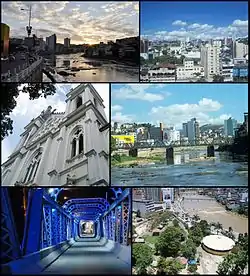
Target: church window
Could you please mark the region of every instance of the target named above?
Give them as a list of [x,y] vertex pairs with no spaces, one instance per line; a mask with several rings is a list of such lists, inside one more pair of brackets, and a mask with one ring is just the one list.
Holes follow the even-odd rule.
[[80,155],[83,151],[83,134],[80,134],[79,139],[79,153]]
[[35,155],[35,156],[31,161],[28,167],[27,168],[24,180],[23,182],[25,183],[33,180],[35,177],[40,163],[42,154],[41,152],[40,152]]
[[76,108],[79,108],[82,104],[82,97],[79,96],[77,99],[76,104]]
[[71,148],[71,158],[72,158],[77,155],[83,153],[84,149],[84,137],[82,129],[79,129],[75,131],[72,137]]
[[71,157],[74,157],[76,154],[76,139],[73,139],[72,144],[72,152]]
[[95,98],[94,99],[94,106],[97,107],[97,102]]

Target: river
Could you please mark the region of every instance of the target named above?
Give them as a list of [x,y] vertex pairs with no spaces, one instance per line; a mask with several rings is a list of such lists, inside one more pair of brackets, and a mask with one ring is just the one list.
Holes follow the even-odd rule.
[[[183,193],[181,196],[185,198],[184,199],[181,204],[184,210],[188,212],[192,216],[196,214],[202,219],[206,220],[210,223],[213,222],[217,223],[218,222],[222,224],[223,228],[228,230],[229,227],[232,227],[233,231],[240,233],[248,232],[248,218],[240,216],[234,213],[225,210],[225,207],[221,205],[215,200],[187,200],[191,195]],[[206,199],[211,199],[210,197],[203,195],[197,195],[197,197]]]
[[168,185],[175,186],[234,186],[248,186],[248,163],[240,160],[234,159],[227,153],[223,153],[215,152],[215,160],[207,160],[192,162],[189,160],[198,156],[204,155],[205,151],[199,151],[197,152],[190,152],[178,154],[175,154],[174,160],[174,164],[169,165],[165,162],[153,164],[153,163],[144,165],[140,167],[128,168],[121,168],[113,167],[111,170],[111,186],[164,186]]
[[[98,60],[90,59],[83,57],[81,57],[82,53],[77,53],[73,54],[69,54],[57,55],[46,58],[46,62],[50,64],[50,66],[58,72],[60,71],[64,71],[75,75],[63,76],[63,80],[66,82],[128,82],[139,81],[139,68],[125,65],[118,63],[113,63],[107,60],[103,61],[101,65],[94,66],[89,64],[89,62],[101,62]],[[54,78],[58,81],[62,81],[62,77],[55,73]],[[71,71],[72,67],[78,68],[82,67],[80,71]],[[44,74],[43,81],[48,81]]]

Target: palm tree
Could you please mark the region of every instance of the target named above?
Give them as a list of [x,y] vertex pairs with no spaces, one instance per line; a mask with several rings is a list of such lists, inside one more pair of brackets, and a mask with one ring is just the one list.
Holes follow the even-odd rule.
[[215,229],[217,229],[217,235],[220,229],[221,231],[223,228],[222,224],[218,222],[214,225]]

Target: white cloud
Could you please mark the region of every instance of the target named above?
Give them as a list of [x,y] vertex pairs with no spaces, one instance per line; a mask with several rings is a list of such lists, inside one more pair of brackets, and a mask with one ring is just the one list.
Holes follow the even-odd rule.
[[118,105],[113,105],[115,106],[111,106],[112,112],[115,112],[120,111],[124,108],[122,106]]
[[183,21],[179,20],[177,20],[173,22],[172,25],[180,26],[184,26],[188,24],[187,23]]
[[125,123],[131,123],[135,121],[135,116],[130,114],[122,114],[121,112],[117,112],[114,114],[112,114],[111,122],[112,120],[112,122]]
[[152,102],[157,101],[163,100],[163,99],[171,94],[166,91],[164,91],[160,93],[149,92],[148,90],[157,88],[161,88],[165,86],[160,84],[159,85],[147,84],[129,84],[127,85],[122,87],[118,89],[115,88],[115,85],[112,85],[112,97],[116,98],[117,99],[122,99],[126,100],[130,99],[135,100],[135,99],[140,100]]
[[[205,40],[213,38],[216,39],[227,37],[244,37],[248,35],[248,20],[243,21],[239,19],[235,19],[232,23],[227,26],[216,26],[208,24],[201,24],[197,22],[189,24],[171,24],[179,28],[179,29],[168,31],[165,29],[160,30],[150,35],[148,35],[148,39],[152,39],[153,40],[158,39],[162,40],[162,39],[166,40],[181,39],[179,40],[185,39],[188,37],[192,39],[201,39]],[[180,20],[177,20],[174,22],[184,22]],[[182,27],[185,26],[185,28]]]
[[208,113],[213,112],[220,110],[223,105],[217,101],[211,100],[213,99],[203,98],[198,103],[192,104],[175,104],[167,106],[162,106],[152,107],[151,112],[150,110],[149,116],[154,120],[165,122],[169,125],[172,125],[180,128],[183,123],[189,120],[194,117],[198,120],[200,124],[210,123],[215,122],[219,122],[223,123],[223,122],[227,115],[222,115],[218,118],[212,118]]

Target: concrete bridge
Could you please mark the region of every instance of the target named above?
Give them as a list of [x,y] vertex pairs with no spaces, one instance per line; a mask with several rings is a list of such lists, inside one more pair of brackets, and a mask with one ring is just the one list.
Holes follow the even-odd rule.
[[[95,191],[80,189],[75,193],[76,189],[64,188],[35,188],[29,189],[28,196],[27,207],[23,232],[23,238],[21,243],[16,229],[17,219],[13,214],[11,206],[16,206],[10,196],[10,189],[2,187],[1,192],[1,249],[1,269],[4,274],[65,274],[69,275],[78,274],[84,274],[131,275],[131,247],[128,240],[131,239],[131,196],[130,189],[117,190],[108,188],[99,189]],[[66,190],[70,190],[71,198],[64,202],[64,205],[60,199],[60,205],[57,201],[59,193]],[[89,228],[84,225],[91,222],[92,228],[91,233],[83,234]],[[80,194],[85,197],[78,197]],[[73,198],[73,194],[78,198]]]
[[8,72],[3,74],[1,74],[1,81],[4,82],[42,82],[42,78],[43,63],[43,59],[42,57],[38,57],[38,59],[34,61],[34,62],[30,64],[26,62],[21,65],[19,65],[11,70],[8,70]]

